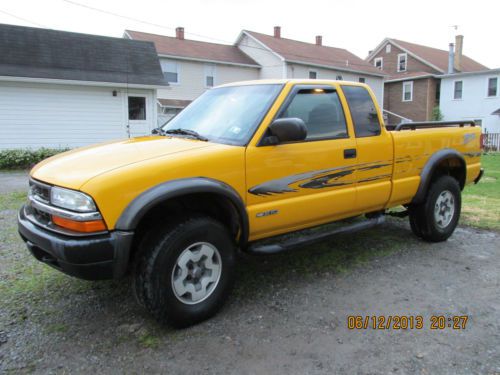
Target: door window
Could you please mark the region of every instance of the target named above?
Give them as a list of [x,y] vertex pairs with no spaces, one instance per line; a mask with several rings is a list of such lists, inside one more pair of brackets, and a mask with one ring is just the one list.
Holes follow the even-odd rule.
[[312,88],[300,89],[279,116],[279,118],[299,118],[303,120],[307,128],[307,136],[306,141],[335,138],[346,138],[348,135],[344,113],[337,93],[334,89]]

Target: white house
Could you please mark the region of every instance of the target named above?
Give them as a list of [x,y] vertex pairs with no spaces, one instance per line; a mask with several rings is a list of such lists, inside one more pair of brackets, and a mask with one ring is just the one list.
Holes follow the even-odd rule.
[[384,88],[384,80],[385,74],[371,64],[367,62],[345,49],[326,46],[322,44],[322,36],[316,36],[315,43],[309,43],[283,38],[281,34],[281,27],[275,26],[273,36],[252,31],[243,30],[237,38],[236,45],[261,66],[260,78],[305,78],[343,80],[367,83],[373,90],[381,107],[383,106]]
[[91,35],[9,25],[0,25],[0,149],[52,147],[57,148],[70,148],[118,138],[149,134],[156,125],[156,90],[168,86],[162,74],[154,46],[150,43]]
[[169,84],[168,89],[158,90],[159,122],[164,122],[177,113],[202,93],[211,87],[236,81],[251,80],[260,78],[260,66],[253,60],[235,46],[190,40],[184,38],[184,28],[178,27],[176,31],[176,37],[172,37],[129,30],[125,30],[124,37],[129,39],[153,42],[156,48],[164,75]]
[[454,120],[458,119],[467,120],[474,120],[482,126],[483,132],[494,133],[500,133],[500,68],[475,72],[447,74],[440,76],[441,80],[440,99],[440,108],[445,120]]

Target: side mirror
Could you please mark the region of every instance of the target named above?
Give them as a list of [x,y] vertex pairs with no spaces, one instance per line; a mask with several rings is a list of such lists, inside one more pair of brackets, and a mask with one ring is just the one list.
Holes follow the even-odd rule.
[[273,123],[269,127],[270,134],[272,135],[265,138],[263,144],[266,145],[274,145],[280,143],[298,141],[304,140],[307,136],[307,129],[305,124],[303,120],[299,118],[281,118],[273,121]]

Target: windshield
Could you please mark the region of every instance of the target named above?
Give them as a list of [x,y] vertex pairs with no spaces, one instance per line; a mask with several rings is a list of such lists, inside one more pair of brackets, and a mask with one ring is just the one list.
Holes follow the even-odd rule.
[[162,127],[163,133],[169,130],[180,129],[194,131],[210,141],[238,145],[245,145],[250,139],[258,125],[281,90],[282,85],[262,85],[234,86],[217,88],[207,91]]

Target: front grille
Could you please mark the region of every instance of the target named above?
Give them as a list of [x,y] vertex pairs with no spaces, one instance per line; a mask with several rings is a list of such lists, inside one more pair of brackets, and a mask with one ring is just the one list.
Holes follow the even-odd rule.
[[25,213],[31,221],[35,223],[36,224],[44,226],[48,226],[52,224],[51,215],[43,211],[39,210],[34,207],[29,203],[26,206]]
[[43,184],[37,181],[31,180],[30,181],[30,194],[35,200],[48,204],[50,201],[50,191],[51,187],[49,185]]
[[[44,211],[40,210],[35,207],[30,203],[28,203],[25,209],[25,213],[28,219],[35,224],[39,225],[46,228],[49,228],[53,226],[51,216],[50,214]],[[30,187],[29,196],[34,200],[42,203],[49,204],[50,202],[50,194],[51,186],[41,183],[41,182],[30,179],[29,183]]]

